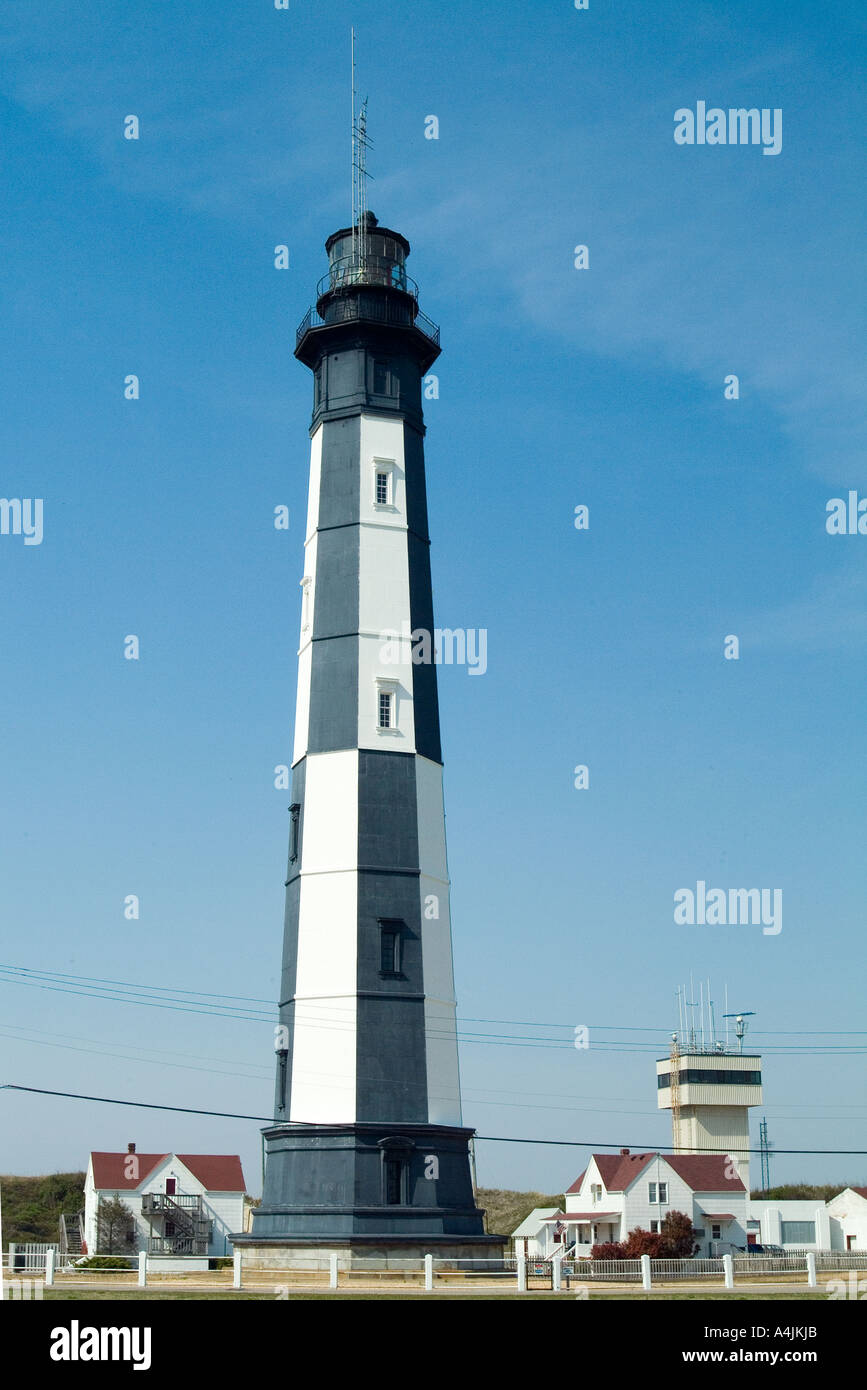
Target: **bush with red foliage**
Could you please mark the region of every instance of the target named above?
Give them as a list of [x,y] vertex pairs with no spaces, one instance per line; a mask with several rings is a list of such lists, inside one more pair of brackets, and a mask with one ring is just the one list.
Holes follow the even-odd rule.
[[590,1258],[603,1260],[626,1259],[636,1259],[646,1254],[652,1258],[691,1258],[698,1250],[698,1244],[694,1241],[692,1221],[687,1214],[672,1210],[665,1216],[660,1233],[651,1232],[639,1227],[630,1231],[625,1242],[606,1242],[592,1246]]

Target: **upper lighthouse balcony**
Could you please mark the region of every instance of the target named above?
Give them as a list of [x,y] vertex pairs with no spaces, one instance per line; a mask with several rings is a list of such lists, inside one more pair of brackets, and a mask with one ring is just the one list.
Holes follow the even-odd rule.
[[311,330],[331,325],[360,320],[415,329],[434,347],[436,357],[439,347],[439,328],[418,309],[418,285],[406,273],[406,258],[410,250],[408,241],[397,232],[379,226],[374,215],[368,212],[359,224],[333,233],[326,243],[330,270],[318,283],[316,305],[308,310],[296,333],[296,350]]

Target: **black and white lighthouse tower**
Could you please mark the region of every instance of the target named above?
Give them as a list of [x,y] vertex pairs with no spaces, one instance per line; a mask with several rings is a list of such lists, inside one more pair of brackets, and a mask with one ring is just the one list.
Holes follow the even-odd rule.
[[364,210],[352,226],[335,232],[326,243],[330,267],[298,332],[295,356],[313,372],[314,393],[302,605],[274,1125],[265,1130],[267,1157],[263,1199],[244,1244],[276,1263],[318,1247],[370,1256],[371,1248],[409,1255],[427,1251],[493,1256],[502,1239],[484,1235],[482,1213],[474,1203],[468,1148],[473,1131],[462,1126],[438,709],[423,442],[422,380],[440,352],[438,328],[419,311],[417,288],[406,272],[408,241]]

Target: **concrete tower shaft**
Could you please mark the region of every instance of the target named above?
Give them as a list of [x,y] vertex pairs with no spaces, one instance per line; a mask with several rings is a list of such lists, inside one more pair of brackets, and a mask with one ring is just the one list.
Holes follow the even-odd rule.
[[368,214],[362,223],[328,237],[329,269],[297,334],[296,355],[314,374],[314,390],[298,677],[274,1126],[269,1129],[265,1189],[251,1238],[256,1243],[383,1244],[489,1242],[473,1198],[468,1153],[470,1135],[461,1118],[436,668],[432,662],[415,663],[410,639],[391,635],[434,631],[423,441],[422,378],[439,353],[439,330],[419,312],[417,289],[405,272],[410,243]]

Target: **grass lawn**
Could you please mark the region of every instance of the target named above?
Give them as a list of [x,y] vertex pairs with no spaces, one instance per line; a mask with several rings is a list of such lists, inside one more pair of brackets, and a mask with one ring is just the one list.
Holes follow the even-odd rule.
[[[569,1303],[576,1301],[577,1295],[545,1293],[518,1294],[447,1293],[343,1292],[325,1292],[300,1290],[279,1301],[322,1301],[326,1299],[344,1301],[404,1301],[408,1299],[424,1301],[515,1301],[534,1302],[539,1300]],[[53,1290],[45,1290],[44,1301],[176,1301],[203,1300],[278,1301],[272,1292],[214,1291],[196,1293],[179,1290]],[[759,1293],[669,1292],[646,1293],[642,1291],[617,1290],[605,1293],[597,1290],[587,1301],[597,1301],[601,1298],[628,1301],[688,1300],[703,1301],[762,1301],[827,1300],[827,1295],[820,1291],[803,1291]]]

